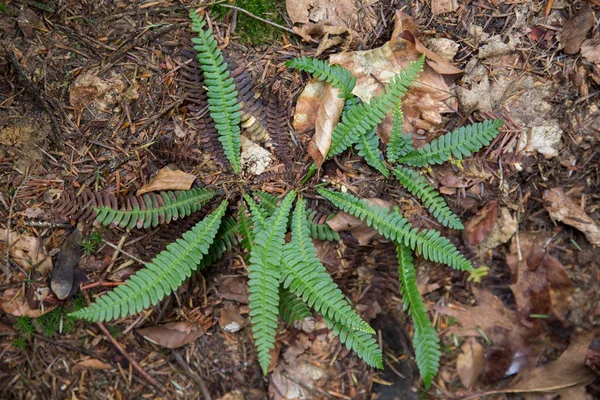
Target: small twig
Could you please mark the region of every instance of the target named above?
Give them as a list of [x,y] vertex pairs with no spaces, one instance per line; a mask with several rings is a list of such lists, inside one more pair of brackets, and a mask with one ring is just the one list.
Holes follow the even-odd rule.
[[101,331],[105,334],[108,339],[113,345],[128,361],[133,368],[140,373],[140,375],[156,388],[160,393],[165,393],[164,389],[160,383],[153,378],[145,371],[141,367],[123,348],[116,340],[102,323],[96,321],[96,324]]
[[116,250],[115,255],[115,259],[119,252],[127,256],[133,260],[141,264],[141,265],[145,265],[147,263],[133,255],[127,252],[120,247],[114,244],[103,239],[102,238],[102,242]]
[[10,234],[12,222],[12,216],[15,202],[17,195],[19,191],[25,183],[29,180],[28,175],[28,170],[26,170],[23,180],[16,189],[12,197],[10,202],[9,211],[7,219],[6,236],[6,270],[5,285],[9,282],[11,276],[10,271],[10,243]]
[[104,362],[108,363],[110,360],[92,351],[82,348],[74,346],[58,341],[56,341],[34,333],[33,335],[35,338],[57,346],[76,352],[86,355]]
[[207,386],[205,382],[201,376],[192,372],[191,369],[179,353],[179,352],[172,348],[172,353],[176,361],[184,370],[187,376],[194,380],[201,392],[203,396],[206,400],[213,400],[210,394]]

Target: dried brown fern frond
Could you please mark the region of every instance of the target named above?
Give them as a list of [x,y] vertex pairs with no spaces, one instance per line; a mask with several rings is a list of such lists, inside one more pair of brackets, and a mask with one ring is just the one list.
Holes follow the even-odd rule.
[[166,163],[174,163],[174,164],[191,166],[199,164],[201,160],[197,155],[193,153],[192,149],[188,146],[176,143],[172,138],[163,138],[154,145],[152,149],[153,153],[162,161]]
[[276,92],[270,92],[267,98],[266,105],[266,117],[267,127],[271,135],[271,142],[274,148],[275,154],[280,161],[287,165],[291,165],[294,162],[288,125],[288,112],[286,103],[281,100]]

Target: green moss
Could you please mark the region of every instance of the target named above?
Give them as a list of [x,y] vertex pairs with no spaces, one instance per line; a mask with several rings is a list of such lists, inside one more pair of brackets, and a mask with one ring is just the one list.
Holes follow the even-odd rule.
[[34,327],[32,318],[25,316],[19,316],[21,317],[17,317],[16,322],[14,326],[15,330],[20,333],[27,338],[28,338],[32,335],[31,334],[35,332],[35,327]]
[[[277,41],[281,36],[281,30],[273,26],[255,19],[241,12],[238,12],[235,34],[240,37],[241,41],[253,45],[258,45],[270,42]],[[280,13],[285,11],[285,2],[282,0],[234,0],[233,5],[242,8],[259,17],[280,24],[285,24]],[[226,15],[234,10],[216,5],[215,5],[211,8],[214,16],[222,21]]]
[[28,345],[27,341],[24,339],[20,337],[16,337],[11,343],[12,347],[19,349],[26,349]]

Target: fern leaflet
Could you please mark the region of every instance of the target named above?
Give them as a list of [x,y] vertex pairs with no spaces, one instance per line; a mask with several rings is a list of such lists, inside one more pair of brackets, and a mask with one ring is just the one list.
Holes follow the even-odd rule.
[[382,159],[379,149],[379,138],[376,133],[375,128],[369,131],[358,135],[357,143],[355,145],[359,155],[364,157],[367,163],[378,171],[387,178],[390,176],[389,171]]
[[190,11],[190,16],[192,23],[192,30],[199,35],[191,40],[195,44],[194,49],[198,52],[197,57],[204,75],[210,114],[219,133],[219,138],[227,158],[231,164],[235,173],[240,174],[241,168],[240,117],[241,119],[240,105],[237,100],[238,93],[225,61],[210,30],[205,30],[205,20],[194,11]]
[[94,304],[70,314],[74,317],[94,321],[106,321],[133,314],[158,303],[162,298],[178,288],[197,268],[199,264],[207,254],[219,227],[227,206],[225,199],[216,210],[189,230],[183,234],[181,238],[169,245],[150,262],[123,284],[97,299]]
[[268,371],[271,357],[270,352],[274,345],[276,332],[279,301],[279,289],[280,273],[279,268],[284,242],[284,238],[291,206],[295,196],[295,192],[291,191],[285,197],[276,213],[266,219],[264,227],[256,233],[254,245],[251,250],[249,261],[249,304],[253,335],[258,352],[259,363],[265,375]]
[[252,224],[247,214],[247,208],[244,201],[240,201],[240,206],[238,210],[238,218],[237,227],[239,234],[240,232],[242,246],[246,251],[250,252],[254,244],[254,233],[252,229]]
[[251,215],[254,225],[254,232],[256,233],[264,227],[267,219],[270,215],[266,212],[248,195],[244,194],[243,196],[250,209]]
[[[186,191],[164,191],[160,192],[156,195],[151,195],[147,193],[140,197],[126,197],[127,204],[119,209],[112,206],[92,207],[97,214],[96,220],[103,226],[107,226],[111,224],[126,228],[133,229],[134,227],[143,228],[155,227],[162,223],[166,223],[191,214],[197,211],[211,199],[215,196],[216,192],[204,189],[196,188]],[[140,203],[142,199],[144,203]]]
[[356,84],[356,77],[351,74],[347,69],[339,65],[329,65],[328,62],[312,58],[302,57],[289,60],[285,65],[290,68],[296,69],[310,73],[319,80],[329,82],[333,86],[341,90],[344,97],[349,98],[353,96],[351,92],[354,88]]
[[439,368],[439,362],[441,355],[439,339],[436,332],[427,316],[427,311],[419,293],[416,282],[416,273],[413,261],[411,249],[402,244],[397,244],[397,254],[399,266],[399,276],[400,284],[404,305],[414,322],[414,333],[413,342],[417,364],[426,387],[428,390]]
[[328,159],[342,152],[357,141],[360,134],[364,134],[373,129],[382,122],[388,112],[392,110],[408,90],[408,86],[417,78],[419,73],[422,69],[424,58],[423,56],[417,61],[411,63],[408,68],[395,75],[392,79],[386,86],[384,93],[371,99],[369,103],[358,104],[348,110],[343,117],[341,122],[337,124],[332,133],[331,146],[328,155]]
[[395,176],[402,185],[409,191],[420,199],[434,216],[442,225],[455,229],[463,229],[464,227],[460,220],[450,209],[442,196],[431,186],[427,182],[424,177],[415,171],[398,165],[398,167],[392,171]]
[[306,223],[306,216],[305,203],[303,199],[299,199],[292,217],[292,241],[284,246],[284,252],[280,267],[281,271],[281,280],[285,289],[289,289],[301,298],[307,304],[321,314],[328,317],[334,322],[338,322],[353,329],[374,333],[373,329],[353,311],[342,293],[319,260],[314,246],[311,241]]
[[483,147],[489,145],[499,132],[499,128],[503,125],[503,120],[487,120],[480,123],[478,123],[459,128],[438,138],[427,144],[423,147],[413,151],[399,158],[398,161],[404,164],[421,167],[433,164],[440,164],[447,160],[452,156],[459,160],[478,151]]
[[312,314],[307,306],[292,292],[280,286],[279,296],[280,294],[280,315],[282,318],[288,325],[293,326],[295,321],[302,320],[308,317],[312,316]]
[[383,369],[383,361],[382,352],[375,338],[370,334],[366,332],[354,330],[338,322],[334,322],[331,318],[324,316],[324,320],[332,331],[349,350],[353,350],[362,359],[369,365],[376,368]]
[[402,216],[397,208],[392,211],[376,206],[371,206],[365,201],[346,193],[338,193],[318,188],[318,193],[325,197],[339,208],[361,219],[374,228],[383,236],[390,240],[403,243],[413,250],[417,249],[426,259],[436,262],[440,262],[460,270],[473,270],[471,262],[465,258],[447,238],[441,236],[439,232],[432,230],[419,230],[415,228]]
[[403,133],[403,113],[401,109],[401,104],[399,103],[393,112],[393,117],[392,128],[390,133],[390,137],[387,148],[387,158],[390,163],[394,163],[401,157],[410,152],[414,151],[412,136],[412,132],[405,136]]

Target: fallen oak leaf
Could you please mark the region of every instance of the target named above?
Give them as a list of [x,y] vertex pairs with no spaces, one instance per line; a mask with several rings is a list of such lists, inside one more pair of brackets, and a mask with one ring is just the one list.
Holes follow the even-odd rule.
[[338,123],[344,106],[344,99],[340,97],[341,91],[328,83],[323,90],[319,107],[317,111],[315,123],[315,133],[307,146],[307,150],[318,168],[319,168],[327,156],[331,143],[331,136],[334,129]]
[[204,334],[203,329],[199,326],[193,326],[184,320],[179,322],[172,322],[161,325],[138,329],[135,331],[154,344],[171,349],[183,346],[194,341]]
[[162,168],[152,179],[149,183],[143,186],[137,191],[136,195],[139,196],[149,192],[168,190],[189,190],[196,178],[196,176],[179,170],[172,170],[168,168]]

